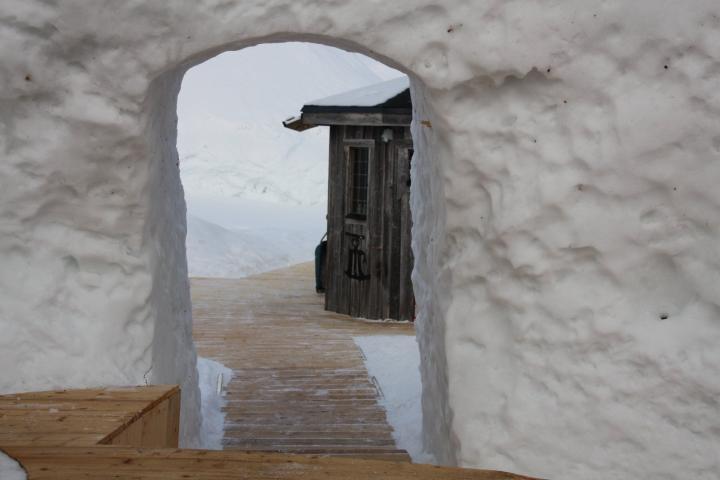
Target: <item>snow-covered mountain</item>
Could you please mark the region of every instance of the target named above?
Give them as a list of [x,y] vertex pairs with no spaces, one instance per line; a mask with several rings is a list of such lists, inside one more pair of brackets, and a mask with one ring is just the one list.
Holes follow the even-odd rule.
[[321,45],[304,43],[286,43],[261,45],[220,55],[190,70],[185,77],[178,102],[178,147],[182,180],[188,206],[188,258],[190,275],[236,277],[312,259],[314,246],[324,232],[327,189],[328,130],[323,126],[300,133],[283,128],[282,120],[297,114],[303,103],[400,76],[400,73],[364,56]]
[[221,277],[241,277],[290,265],[311,259],[315,239],[304,236],[298,240],[295,232],[274,231],[267,229],[256,229],[244,231],[233,231],[188,214],[188,236],[187,243],[188,267],[190,276]]

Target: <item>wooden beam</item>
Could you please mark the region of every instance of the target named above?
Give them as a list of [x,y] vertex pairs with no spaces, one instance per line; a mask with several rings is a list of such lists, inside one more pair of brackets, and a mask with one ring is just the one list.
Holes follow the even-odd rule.
[[305,123],[302,117],[292,117],[282,122],[284,127],[290,129],[300,132],[308,129],[313,128],[317,125]]
[[10,447],[3,449],[9,456],[17,460],[28,474],[28,480],[63,480],[72,479],[97,480],[111,478],[118,480],[169,480],[193,478],[210,478],[218,480],[312,479],[379,480],[533,480],[528,477],[502,472],[347,458],[332,458],[313,456],[216,451],[155,449],[150,450],[116,447],[68,448]]
[[366,113],[344,112],[342,113],[303,113],[302,118],[302,123],[313,125],[345,125],[368,126],[409,126],[412,119],[412,114],[380,113]]

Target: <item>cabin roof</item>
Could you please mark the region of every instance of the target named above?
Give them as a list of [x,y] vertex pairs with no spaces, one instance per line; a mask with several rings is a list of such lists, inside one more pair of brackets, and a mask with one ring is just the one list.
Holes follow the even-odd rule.
[[407,75],[394,79],[345,92],[309,102],[303,106],[302,111],[336,111],[340,109],[349,109],[366,111],[387,108],[400,107],[411,108],[409,93],[409,80]]
[[407,76],[397,78],[309,102],[302,107],[300,115],[289,118],[283,122],[284,127],[300,131],[319,125],[354,124],[383,125],[409,124],[412,108],[409,86],[409,80]]

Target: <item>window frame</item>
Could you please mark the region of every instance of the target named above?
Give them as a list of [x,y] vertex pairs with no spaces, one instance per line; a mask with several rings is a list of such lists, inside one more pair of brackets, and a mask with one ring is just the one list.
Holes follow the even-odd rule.
[[[375,149],[375,141],[371,139],[354,139],[344,141],[344,148],[345,176],[344,183],[345,187],[344,204],[344,218],[361,221],[367,221],[370,211],[370,201],[371,180],[373,169]],[[364,215],[353,211],[353,198],[354,194],[353,175],[353,158],[351,153],[352,149],[363,149],[368,151],[366,197],[365,199],[366,211]]]

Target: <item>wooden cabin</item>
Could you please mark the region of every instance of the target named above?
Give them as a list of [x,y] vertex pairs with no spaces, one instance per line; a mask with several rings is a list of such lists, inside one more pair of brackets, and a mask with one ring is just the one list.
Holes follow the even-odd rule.
[[410,179],[410,166],[413,154],[413,146],[410,130],[412,109],[408,77],[396,79],[311,102],[303,106],[301,115],[284,121],[286,128],[302,131],[317,126],[330,126],[328,207],[327,212],[327,249],[324,278],[326,309],[360,318],[379,319],[414,320],[415,306],[411,277],[413,258],[411,248],[411,219],[409,203]]

